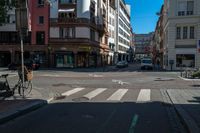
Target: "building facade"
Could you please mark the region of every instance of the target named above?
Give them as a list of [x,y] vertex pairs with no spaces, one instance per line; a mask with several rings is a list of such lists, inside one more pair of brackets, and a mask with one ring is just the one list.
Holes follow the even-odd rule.
[[[40,62],[42,66],[43,65],[46,66],[47,64],[47,54],[48,34],[49,6],[50,5],[46,5],[43,1],[28,0],[28,23],[29,31],[27,36],[23,39],[24,41],[24,54],[25,62],[30,59],[34,59]],[[19,33],[16,29],[15,10],[15,8],[9,9],[7,22],[3,24],[0,27],[0,65],[1,67],[5,67],[9,64],[13,62],[14,63],[19,63],[21,60],[20,37]]]
[[160,12],[157,14],[159,17],[159,18],[156,25],[155,31],[153,35],[152,42],[151,40],[151,44],[152,50],[151,48],[152,56],[153,64],[157,64],[161,67],[159,68],[163,68],[164,62],[163,60],[164,56],[164,47],[163,42],[164,38],[163,29],[164,31],[163,26],[163,20],[164,16],[162,15],[164,12],[164,4],[161,8]]
[[136,34],[134,35],[134,39],[135,43],[134,41],[135,49],[135,58],[139,59],[144,57],[146,56],[150,56],[151,54],[151,41],[153,37],[153,34],[155,33],[152,32],[148,34]]
[[70,68],[79,67],[92,67],[103,66],[108,64],[109,49],[108,42],[108,9],[108,0],[60,0],[53,3],[50,11],[49,44],[48,48],[49,50],[50,62],[51,66],[60,67],[72,67]]
[[109,35],[108,42],[110,50],[109,54],[109,58],[108,61],[110,65],[112,65],[116,63],[114,56],[115,57],[114,55],[116,51],[116,26],[115,28],[116,24],[116,4],[115,2],[117,1],[113,0],[109,0],[109,7],[108,11],[109,9],[108,16],[108,27]]
[[128,51],[129,51],[131,43],[131,30],[130,15],[131,9],[130,5],[127,5],[124,0],[116,0],[116,41],[116,48],[115,57],[116,61],[114,62],[123,61],[128,61],[129,55]]
[[200,1],[198,0],[165,0],[164,3],[164,11],[162,15],[164,16],[163,24],[164,30],[164,55],[163,60],[165,69],[171,69],[176,70],[188,67],[195,68],[196,68],[200,67],[200,53],[199,49],[200,41]]

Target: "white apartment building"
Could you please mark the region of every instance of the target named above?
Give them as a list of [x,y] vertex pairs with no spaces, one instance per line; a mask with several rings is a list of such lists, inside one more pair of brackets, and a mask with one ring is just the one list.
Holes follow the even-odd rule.
[[116,57],[117,61],[122,61],[126,60],[126,61],[130,58],[127,56],[129,56],[128,52],[130,48],[131,40],[132,42],[131,37],[132,33],[131,32],[131,26],[130,19],[131,9],[130,5],[127,5],[124,0],[116,0],[116,14],[117,12],[116,19],[116,28],[117,32],[116,37],[116,49],[117,55],[116,53],[117,59]]
[[116,9],[115,0],[109,0],[108,15],[108,29],[109,35],[108,42],[110,50],[109,55],[108,61],[110,65],[115,64],[116,62],[114,57],[115,57],[114,55],[116,51],[116,26],[115,28],[116,24]]
[[163,25],[164,31],[164,36],[163,40],[164,44],[164,68],[169,70],[171,69],[176,70],[188,67],[196,68],[200,67],[200,50],[199,52],[200,44],[200,0],[165,0],[164,3],[164,13],[162,14],[164,17]]

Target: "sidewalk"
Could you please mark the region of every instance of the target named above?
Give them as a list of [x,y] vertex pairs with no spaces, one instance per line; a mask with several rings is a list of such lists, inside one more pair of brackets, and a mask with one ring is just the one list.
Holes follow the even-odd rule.
[[29,97],[25,99],[24,99],[16,94],[14,97],[10,97],[3,100],[0,100],[0,124],[4,123],[17,117],[23,115],[47,104],[47,102],[46,100],[42,100],[41,96],[38,92],[33,89]]
[[181,118],[187,129],[192,133],[200,133],[200,90],[196,89],[189,90],[185,89],[168,89],[167,92],[178,114]]

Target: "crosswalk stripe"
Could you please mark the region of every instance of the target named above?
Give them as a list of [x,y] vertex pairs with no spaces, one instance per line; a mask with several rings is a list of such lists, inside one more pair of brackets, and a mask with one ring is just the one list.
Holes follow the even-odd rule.
[[98,95],[108,89],[105,88],[99,88],[93,91],[88,93],[89,94],[84,95],[84,97],[86,97],[90,99],[91,99]]
[[69,96],[76,93],[85,89],[86,88],[76,88],[71,90],[70,90],[61,94],[64,96]]
[[118,89],[117,91],[110,96],[107,100],[110,101],[117,101],[121,100],[122,97],[127,93],[128,89]]
[[150,89],[141,89],[137,99],[138,102],[145,102],[150,101],[150,97],[151,91]]

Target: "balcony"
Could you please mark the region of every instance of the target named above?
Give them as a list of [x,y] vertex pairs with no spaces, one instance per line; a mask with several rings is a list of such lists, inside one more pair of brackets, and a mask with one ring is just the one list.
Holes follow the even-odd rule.
[[96,28],[96,26],[95,22],[91,21],[90,19],[84,18],[60,18],[56,19],[50,19],[50,26],[66,25],[81,25],[85,26],[83,25],[88,26],[93,26],[91,27]]
[[96,41],[93,41],[87,38],[50,38],[49,41],[49,43],[54,45],[55,44],[60,44],[64,45],[62,44],[69,45],[76,44],[74,45],[78,44],[77,45],[83,44],[87,44],[94,45],[98,46],[100,43]]

